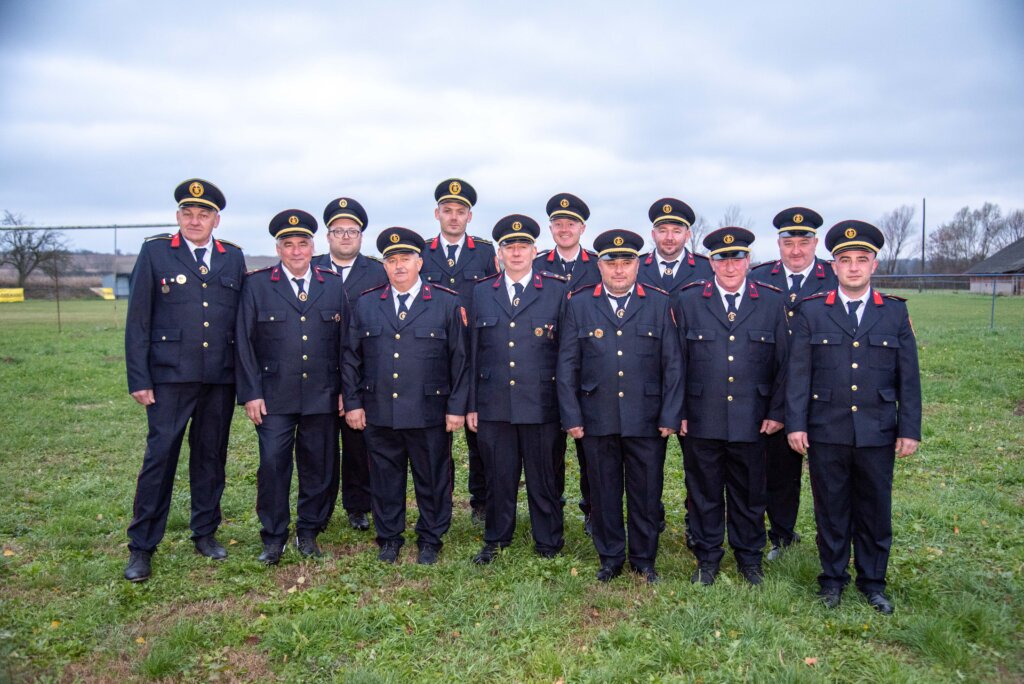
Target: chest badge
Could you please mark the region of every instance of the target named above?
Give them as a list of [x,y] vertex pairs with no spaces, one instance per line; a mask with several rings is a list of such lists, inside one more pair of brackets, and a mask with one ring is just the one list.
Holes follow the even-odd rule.
[[187,281],[187,277],[183,274],[178,274],[175,279],[175,282],[180,285],[184,285]]
[[597,339],[603,338],[605,332],[601,329],[599,328],[594,331],[594,337],[599,338]]
[[206,275],[209,271],[208,267],[204,264],[199,266],[199,271],[202,275]]
[[728,320],[731,322],[735,321],[735,320],[737,316],[736,312],[729,312],[727,316]]
[[308,297],[307,293],[305,292],[300,292],[298,295],[298,299],[303,302],[307,301]]
[[403,320],[405,320],[407,316],[407,312],[405,311],[401,311],[398,315],[399,320],[405,321]]

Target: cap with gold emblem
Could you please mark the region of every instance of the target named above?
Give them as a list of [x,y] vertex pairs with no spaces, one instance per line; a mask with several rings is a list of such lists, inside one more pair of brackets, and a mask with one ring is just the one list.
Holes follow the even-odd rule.
[[577,196],[567,193],[559,193],[549,199],[546,206],[546,210],[550,221],[559,218],[570,218],[584,223],[590,218],[590,212],[589,208],[585,202]]
[[477,203],[477,194],[474,188],[466,181],[456,178],[450,178],[439,183],[435,190],[434,196],[437,203],[440,204],[453,201],[461,203],[471,208]]
[[662,198],[651,204],[648,214],[654,228],[663,223],[672,223],[684,225],[688,228],[692,226],[696,219],[695,214],[691,207],[680,200],[673,198]]
[[378,250],[384,258],[395,254],[408,253],[420,254],[425,247],[425,240],[414,231],[403,227],[392,227],[383,230],[377,239],[376,245]]
[[884,245],[884,236],[878,228],[866,222],[855,220],[840,221],[830,228],[825,238],[826,249],[830,251],[833,256],[848,250],[863,250],[878,253]]
[[272,218],[269,224],[269,232],[277,240],[295,236],[312,237],[317,230],[317,222],[309,213],[296,209],[288,209],[279,213]]
[[361,204],[357,201],[348,197],[340,197],[331,201],[325,208],[323,214],[324,226],[328,228],[334,220],[341,218],[347,218],[353,220],[358,224],[362,231],[365,231],[368,224],[367,214]]
[[538,223],[530,217],[520,214],[512,214],[501,219],[496,223],[492,231],[492,237],[500,246],[515,243],[526,243],[533,244],[540,235],[540,228]]
[[774,218],[773,223],[778,232],[778,237],[814,237],[818,228],[823,224],[823,218],[816,212],[810,209],[802,207],[792,207],[779,212]]
[[628,259],[637,259],[644,245],[644,239],[639,235],[633,232],[625,230],[609,230],[598,235],[594,241],[594,248],[601,260]]
[[208,181],[193,177],[182,182],[176,187],[174,195],[179,207],[188,206],[199,206],[213,209],[218,211],[223,210],[226,205],[225,197],[219,188]]
[[737,259],[749,256],[750,246],[755,240],[754,234],[749,230],[738,227],[723,227],[708,234],[703,240],[704,247],[709,250],[708,255],[711,260]]

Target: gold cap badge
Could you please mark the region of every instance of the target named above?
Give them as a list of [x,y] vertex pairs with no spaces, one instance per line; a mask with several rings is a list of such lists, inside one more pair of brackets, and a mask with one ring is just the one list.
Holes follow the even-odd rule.
[[198,182],[194,182],[190,184],[189,189],[190,194],[194,197],[202,197],[205,191],[204,186]]
[[613,244],[616,246],[622,246],[624,243],[624,239],[620,236],[618,236],[613,239]]
[[803,222],[804,218],[802,214],[796,213],[798,214],[794,214],[793,219],[792,219],[794,223],[799,224]]
[[845,230],[844,234],[846,238],[851,239],[857,236],[857,230],[851,227]]
[[672,206],[671,205],[667,203],[663,205],[662,209],[664,214],[670,214],[672,210]]
[[726,234],[723,238],[723,243],[726,244],[732,244],[735,240],[734,236],[730,234]]
[[299,219],[296,215],[291,215],[288,219],[288,223],[293,226],[297,225],[299,223]]
[[449,192],[454,195],[460,195],[462,188],[461,184],[457,181],[452,181],[449,185]]
[[569,200],[565,198],[562,198],[559,203],[560,207],[565,208],[569,207]]
[[400,241],[400,237],[398,233],[392,233],[389,238],[390,242],[393,244],[397,243]]
[[522,225],[520,221],[515,221],[512,225],[513,230],[518,231],[522,229]]
[[339,203],[339,207],[342,208],[346,208],[348,203],[346,199],[340,199]]

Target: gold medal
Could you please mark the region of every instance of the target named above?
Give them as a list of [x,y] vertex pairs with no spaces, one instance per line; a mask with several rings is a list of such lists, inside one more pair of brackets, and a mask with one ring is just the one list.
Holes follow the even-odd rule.
[[170,291],[169,285],[165,284],[161,286],[161,292],[164,294],[168,294]]
[[537,327],[534,332],[535,336],[539,337],[543,336],[544,332],[542,328],[541,327]]
[[734,312],[729,312],[727,317],[730,322],[735,321],[737,314]]
[[450,258],[447,261],[449,267],[453,267],[455,264],[455,260]]
[[307,301],[308,297],[307,293],[305,292],[299,292],[298,297],[299,300],[303,302]]
[[175,281],[178,284],[185,284],[187,280],[186,276],[184,274],[180,274],[176,276]]
[[200,266],[199,271],[202,275],[206,275],[209,271],[208,267],[205,264]]
[[623,318],[625,313],[624,309],[618,309],[616,312],[616,316],[619,318]]
[[604,333],[602,329],[599,328],[594,331],[593,335],[597,338],[601,339],[604,335]]

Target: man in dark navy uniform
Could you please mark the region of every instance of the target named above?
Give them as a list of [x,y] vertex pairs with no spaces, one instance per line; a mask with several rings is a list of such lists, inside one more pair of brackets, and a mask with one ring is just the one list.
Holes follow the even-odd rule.
[[338,465],[337,421],[343,407],[340,398],[341,341],[348,323],[347,302],[340,277],[333,271],[311,266],[317,222],[309,213],[293,209],[280,212],[270,221],[269,231],[275,238],[280,264],[246,275],[237,323],[238,399],[258,431],[260,464],[257,473],[257,513],[262,526],[263,551],[258,560],[268,565],[278,564],[287,541],[290,523],[289,502],[293,457],[298,471],[296,546],[303,557],[322,556],[316,537],[328,524],[333,503],[331,487]]
[[567,294],[564,277],[534,270],[535,242],[541,231],[536,221],[526,215],[514,214],[497,221],[493,233],[503,270],[476,285],[469,317],[470,357],[468,429],[477,431],[480,451],[487,473],[488,493],[483,549],[472,559],[478,564],[490,564],[500,549],[511,544],[516,525],[516,505],[521,473],[525,472],[527,497],[535,549],[543,557],[554,557],[563,546],[562,475],[564,461],[556,460],[555,443],[561,436],[555,380],[560,321]]
[[228,436],[234,408],[234,324],[245,267],[242,252],[236,245],[211,238],[226,202],[223,194],[213,183],[200,179],[189,179],[176,186],[178,234],[152,237],[144,243],[132,273],[125,336],[128,388],[133,398],[147,409],[148,431],[146,449],[138,479],[131,524],[128,529],[130,557],[124,576],[131,581],[145,581],[151,574],[151,557],[164,534],[181,444],[188,425],[192,536],[197,553],[221,561],[227,554],[214,535],[221,521],[220,499],[224,488]]
[[[367,213],[358,201],[349,197],[338,197],[327,204],[323,214],[329,248],[328,253],[314,257],[312,264],[323,269],[331,269],[341,276],[350,307],[362,292],[386,283],[387,279],[383,266],[376,258],[361,254],[362,237],[368,225]],[[344,420],[340,421],[341,447],[340,485],[343,505],[352,529],[364,531],[369,530],[370,495],[368,461],[362,432],[352,430]],[[336,478],[332,483],[332,513],[340,482]]]
[[390,283],[365,293],[355,303],[342,372],[347,423],[355,430],[364,430],[370,461],[371,502],[381,562],[397,563],[405,527],[407,470],[411,468],[419,515],[417,527],[419,564],[436,564],[444,535],[450,526],[452,510],[451,433],[464,427],[467,401],[466,314],[455,291],[421,281],[419,276],[423,263],[424,240],[411,230],[396,227],[383,230],[377,241]]
[[762,583],[761,553],[765,543],[764,523],[766,488],[764,437],[783,428],[785,367],[788,333],[781,294],[771,286],[757,283],[748,277],[750,247],[755,235],[741,227],[725,227],[712,232],[702,242],[708,250],[715,279],[704,283],[697,282],[679,292],[676,307],[686,389],[681,428],[690,530],[698,565],[691,582],[712,585],[719,571],[726,528],[740,574],[753,586]]
[[[467,234],[468,223],[472,220],[472,207],[477,203],[477,193],[469,183],[457,178],[450,178],[439,183],[434,194],[437,205],[433,213],[440,226],[440,233],[430,241],[423,255],[422,279],[429,284],[438,284],[457,291],[461,306],[468,309],[475,284],[483,278],[498,272],[494,247],[489,241]],[[468,454],[468,487],[473,521],[482,525],[486,514],[486,472],[479,455],[476,433],[466,430],[465,434]]]
[[[556,245],[555,249],[543,251],[535,258],[533,266],[535,271],[542,272],[547,271],[565,277],[570,291],[600,283],[601,277],[596,253],[582,247],[581,238],[586,229],[586,222],[590,216],[589,207],[582,199],[572,194],[563,192],[552,196],[548,201],[546,207],[551,235]],[[579,470],[580,496],[579,507],[584,516],[584,531],[589,535],[591,531],[591,511],[589,489],[583,440],[574,440]],[[556,457],[561,464],[560,470],[561,488],[564,494],[564,463],[568,436],[563,435],[555,443]]]
[[642,282],[652,284],[673,294],[686,285],[697,280],[710,280],[713,276],[708,257],[693,253],[687,247],[691,237],[691,228],[696,219],[695,213],[689,205],[675,198],[662,198],[653,203],[648,212],[652,225],[651,235],[656,248],[642,257],[638,279]]
[[[815,234],[824,221],[816,211],[803,207],[793,207],[779,212],[773,221],[778,233],[779,260],[765,263],[751,269],[751,277],[757,281],[773,285],[785,294],[786,316],[791,320],[800,301],[818,292],[834,289],[836,285],[835,275],[830,262],[815,257],[818,240]],[[767,516],[770,524],[768,535],[771,547],[765,558],[770,561],[777,559],[789,545],[801,539],[795,528],[799,507],[803,459],[803,455],[790,449],[784,431],[779,431],[766,438],[767,476]]]
[[606,583],[620,574],[627,554],[622,497],[625,484],[628,533],[628,556],[632,570],[651,582],[659,580],[655,569],[659,532],[659,511],[667,437],[677,431],[681,419],[682,389],[679,341],[668,295],[664,291],[637,283],[638,257],[644,239],[631,231],[613,230],[600,234],[595,241],[603,282],[572,292],[563,320],[557,370],[558,396],[562,425],[572,437],[584,440],[592,506],[592,537],[601,562],[596,579]]
[[895,458],[913,455],[921,440],[921,393],[916,340],[904,299],[874,291],[871,281],[884,240],[881,230],[862,221],[843,221],[833,226],[826,235],[826,246],[832,254],[839,288],[804,299],[794,320],[786,402],[786,429],[791,448],[808,456],[817,532],[817,542],[822,571],[818,578],[820,599],[829,608],[837,607],[849,578],[848,568],[852,543],[857,585],[871,606],[883,614],[891,614],[894,608],[885,593],[887,564],[892,541],[891,494]]

